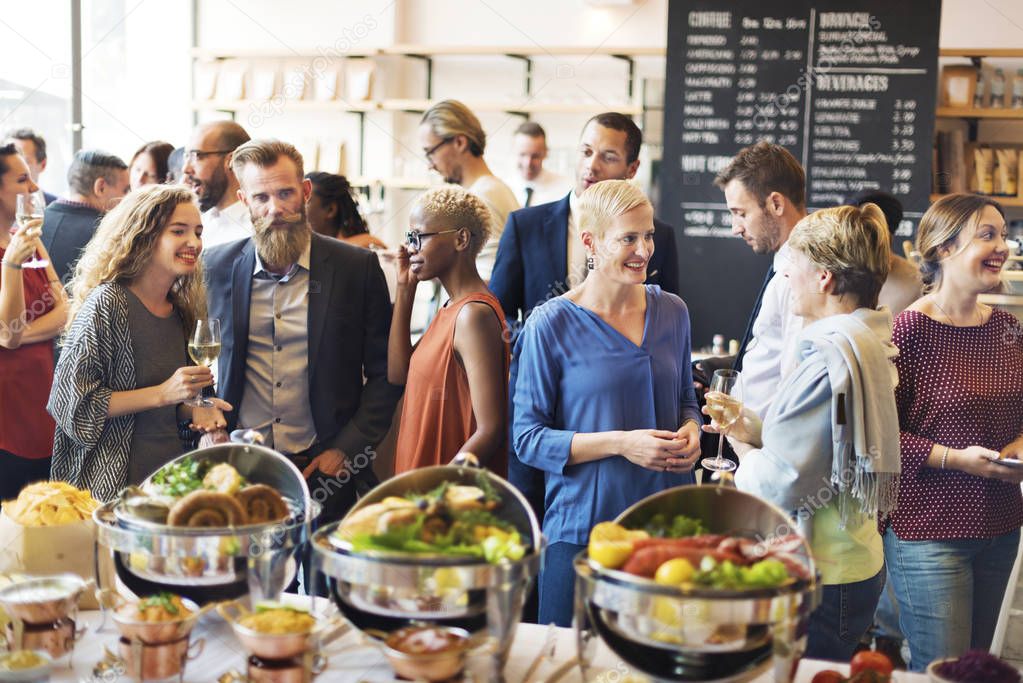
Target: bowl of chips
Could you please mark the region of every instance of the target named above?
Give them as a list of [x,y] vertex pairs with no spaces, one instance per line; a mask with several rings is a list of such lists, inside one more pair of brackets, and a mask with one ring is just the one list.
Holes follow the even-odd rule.
[[81,490],[64,482],[48,481],[31,484],[23,488],[16,499],[2,502],[3,513],[17,524],[28,527],[57,526],[76,523],[91,519],[94,510],[101,504],[94,499],[89,490]]

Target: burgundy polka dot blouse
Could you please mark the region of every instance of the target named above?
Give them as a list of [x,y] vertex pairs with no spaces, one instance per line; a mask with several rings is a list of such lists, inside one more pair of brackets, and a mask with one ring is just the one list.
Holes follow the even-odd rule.
[[900,376],[896,396],[900,420],[902,469],[897,510],[890,517],[896,535],[902,540],[941,540],[990,538],[1010,532],[1023,524],[1023,502],[1019,485],[970,475],[962,471],[935,469],[924,465],[934,443],[961,449],[974,444],[998,451],[1023,433],[1023,329],[1012,315],[995,309],[988,322],[980,326],[956,327],[940,323],[918,312],[906,310],[895,319],[893,339],[900,352],[895,362]]

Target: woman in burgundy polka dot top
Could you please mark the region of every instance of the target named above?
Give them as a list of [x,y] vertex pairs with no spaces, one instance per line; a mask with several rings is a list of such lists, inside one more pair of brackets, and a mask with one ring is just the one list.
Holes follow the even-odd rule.
[[912,670],[921,671],[935,658],[959,655],[971,648],[989,648],[1011,568],[1015,560],[1023,514],[1020,484],[1023,471],[998,462],[999,458],[1023,459],[1023,329],[1013,316],[979,303],[977,295],[998,285],[1008,254],[1004,213],[999,205],[988,198],[964,194],[943,197],[922,217],[916,246],[921,255],[926,294],[895,319],[893,339],[900,351],[896,364],[900,375],[896,395],[900,421],[902,469],[897,510],[882,525],[887,566],[899,602],[901,626],[910,644]]

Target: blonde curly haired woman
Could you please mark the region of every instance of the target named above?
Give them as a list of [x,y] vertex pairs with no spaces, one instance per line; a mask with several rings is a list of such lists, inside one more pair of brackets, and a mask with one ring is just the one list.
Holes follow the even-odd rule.
[[[396,451],[396,472],[446,463],[460,451],[472,452],[490,469],[505,477],[507,472],[507,398],[510,355],[502,308],[477,271],[476,258],[488,238],[489,210],[479,198],[455,185],[432,190],[418,199],[410,217],[410,229],[397,257],[397,290],[389,339],[388,382],[406,387]],[[414,348],[410,339],[410,317],[418,282],[438,278],[449,298]]]
[[155,185],[132,192],[104,217],[78,263],[70,286],[72,299],[68,325],[47,409],[57,422],[51,476],[88,489],[100,500],[110,500],[126,485],[135,483],[183,451],[177,423],[188,422],[203,432],[224,425],[222,412],[231,406],[215,398],[216,408],[194,409],[182,404],[212,382],[211,370],[187,362],[187,338],[197,319],[205,316],[205,295],[200,262],[202,223],[193,192],[178,186]]

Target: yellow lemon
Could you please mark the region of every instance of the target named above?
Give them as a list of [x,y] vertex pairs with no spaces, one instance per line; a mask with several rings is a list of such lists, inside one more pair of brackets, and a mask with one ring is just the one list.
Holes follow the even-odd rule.
[[667,597],[657,596],[653,598],[652,614],[653,618],[665,626],[673,628],[679,628],[682,624],[682,618],[681,607],[677,601]]
[[695,572],[693,565],[686,558],[676,558],[667,561],[661,564],[656,571],[654,579],[656,583],[664,585],[671,585],[676,586],[691,580]]
[[606,568],[618,568],[625,564],[633,550],[633,544],[636,539],[648,537],[645,531],[630,531],[613,522],[603,522],[596,525],[591,531],[588,549],[589,558]]

